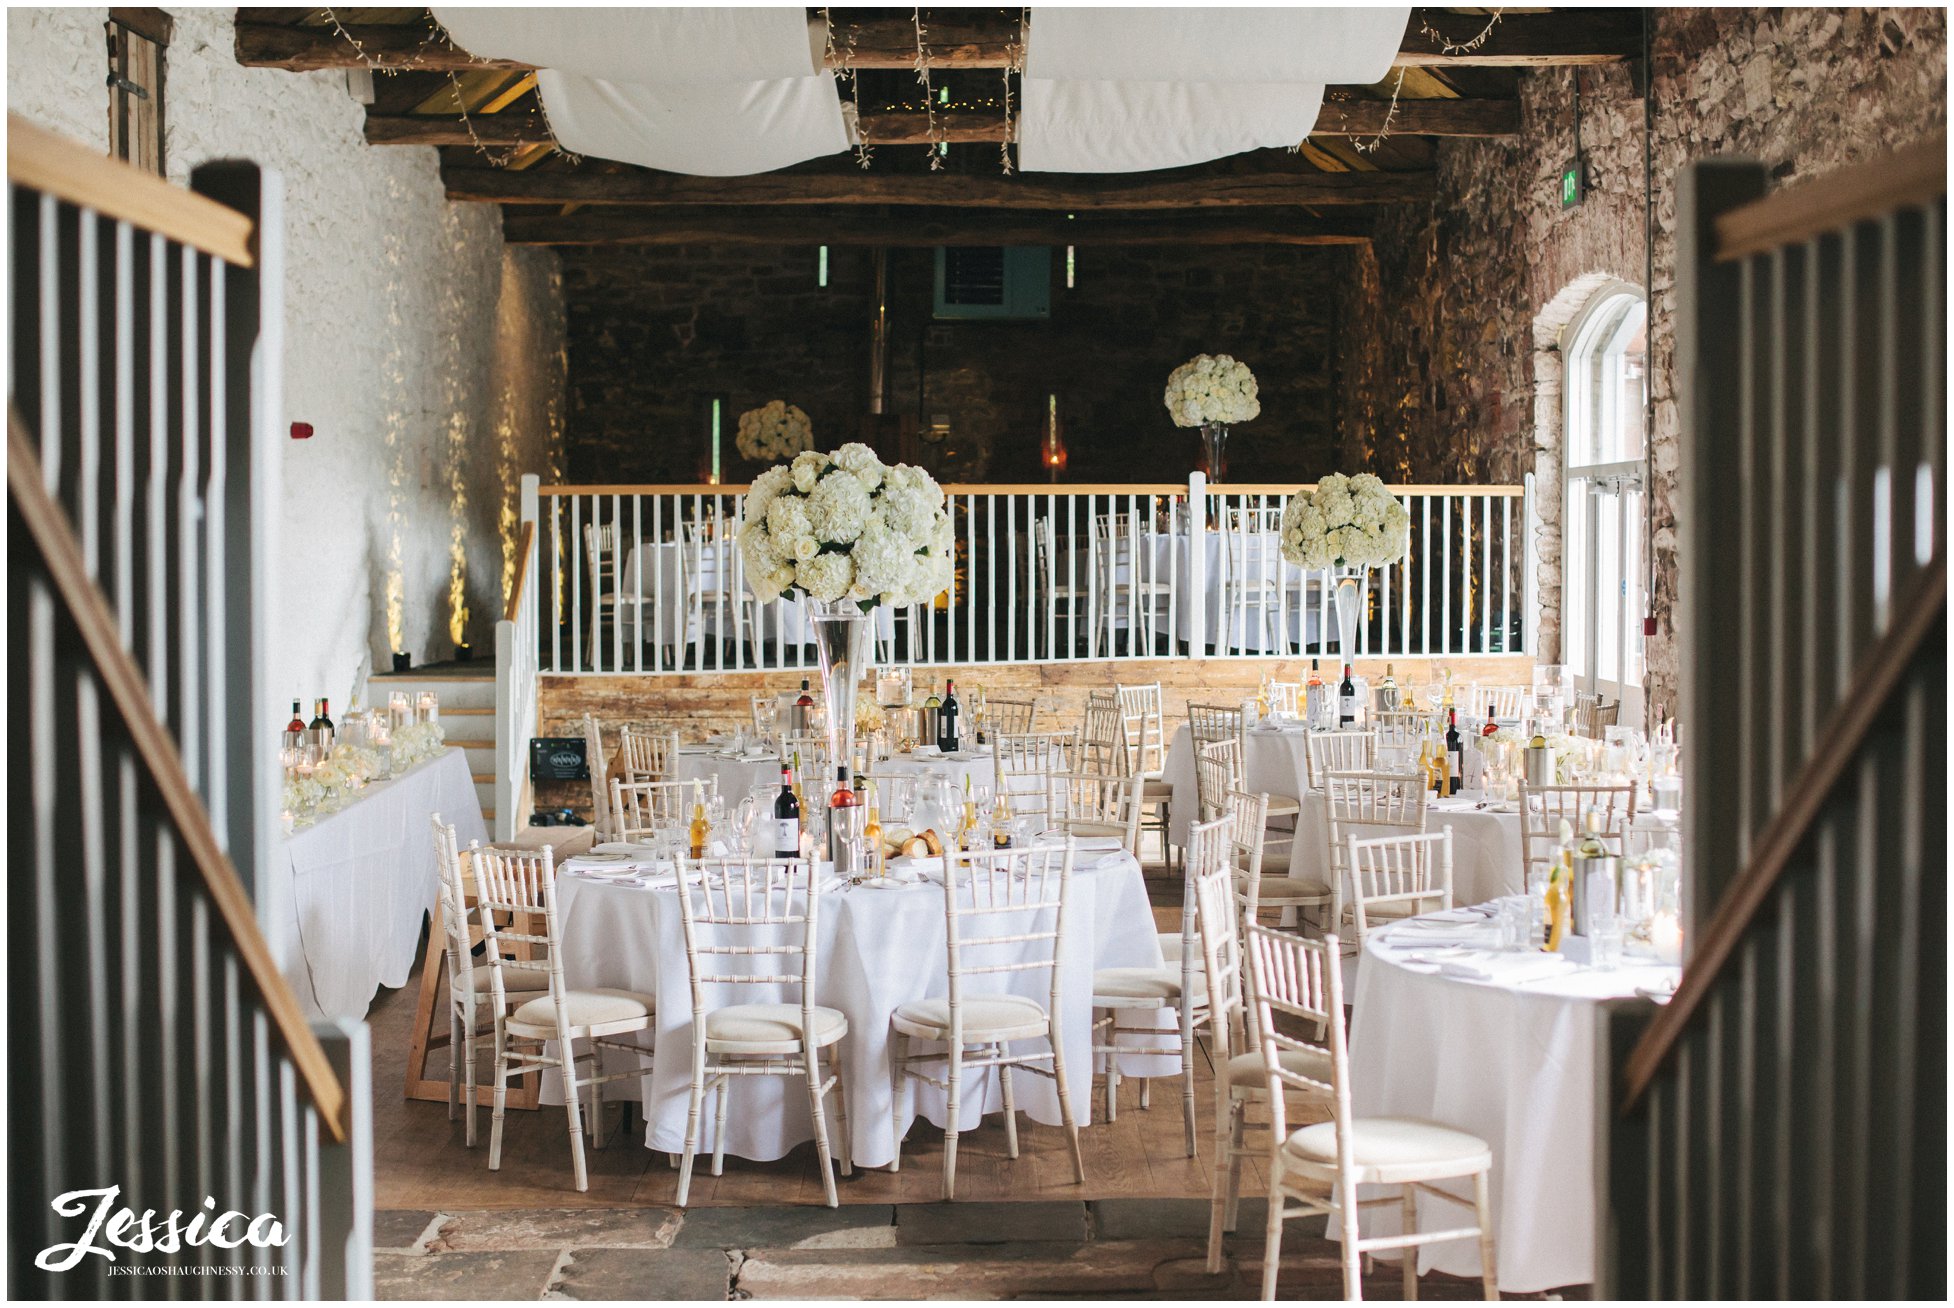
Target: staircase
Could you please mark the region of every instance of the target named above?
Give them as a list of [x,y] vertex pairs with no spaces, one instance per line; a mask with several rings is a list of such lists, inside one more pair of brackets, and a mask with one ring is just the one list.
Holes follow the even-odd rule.
[[1728,160],[1696,164],[1682,179],[1676,360],[1684,415],[1683,733],[1689,788],[1683,869],[1690,951],[1677,994],[1665,1007],[1621,1006],[1606,1032],[1614,1073],[1602,1116],[1601,1299],[1943,1299],[1946,1294],[1946,975],[1945,140],[1936,140],[1769,195],[1765,166]]
[[370,705],[384,707],[390,694],[397,691],[417,695],[427,690],[439,696],[440,720],[447,745],[464,749],[485,820],[493,831],[496,825],[496,667],[492,660],[479,659],[464,663],[439,664],[400,673],[387,672],[370,675],[365,700]]

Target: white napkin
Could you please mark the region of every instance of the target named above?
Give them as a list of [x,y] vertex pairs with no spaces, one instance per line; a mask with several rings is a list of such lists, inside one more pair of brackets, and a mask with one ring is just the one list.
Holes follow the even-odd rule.
[[1470,960],[1443,960],[1438,963],[1439,975],[1493,984],[1515,985],[1552,976],[1570,970],[1571,966],[1566,959],[1557,954],[1537,953],[1500,953],[1481,955]]

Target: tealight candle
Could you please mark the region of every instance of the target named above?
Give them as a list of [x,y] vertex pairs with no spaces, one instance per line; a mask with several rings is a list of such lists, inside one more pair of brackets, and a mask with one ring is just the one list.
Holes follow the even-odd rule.
[[295,827],[295,814],[289,809],[281,811],[280,818],[283,830],[286,835],[291,835]]
[[425,723],[438,721],[439,715],[439,698],[435,692],[425,691],[418,695],[416,703],[416,721]]
[[1650,927],[1650,942],[1659,963],[1666,965],[1679,965],[1682,960],[1682,930],[1675,914],[1668,912],[1659,912],[1653,917]]

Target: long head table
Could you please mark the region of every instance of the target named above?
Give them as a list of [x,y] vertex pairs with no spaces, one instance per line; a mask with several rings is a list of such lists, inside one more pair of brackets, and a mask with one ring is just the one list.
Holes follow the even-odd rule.
[[[841,1010],[849,1021],[841,1048],[856,1163],[873,1167],[890,1163],[894,1144],[888,1051],[890,1017],[903,1002],[947,995],[944,892],[939,884],[927,881],[900,887],[857,886],[824,891],[820,908],[818,1003]],[[609,1097],[643,1101],[647,1148],[670,1153],[683,1149],[690,1079],[690,992],[678,899],[671,884],[625,885],[564,870],[558,885],[566,979],[572,987],[617,986],[657,997],[656,1056],[647,1076],[606,1085]],[[1081,1126],[1090,1120],[1092,1073],[1090,1011],[1091,974],[1095,968],[1160,966],[1163,962],[1139,864],[1124,852],[1108,855],[1079,852],[1073,876],[1062,971],[1062,1028],[1075,1117]],[[750,1159],[772,1161],[813,1136],[804,1087],[772,1077],[735,1078],[727,1126],[727,1153]],[[1044,1077],[1020,1076],[1013,1081],[1018,1106],[1040,1122],[1059,1123],[1056,1096]],[[1178,1035],[1162,1033],[1168,1055],[1134,1055],[1121,1063],[1128,1076],[1179,1075]],[[966,1080],[965,1122],[981,1100],[985,1112],[1002,1109],[996,1077],[985,1073]],[[778,1002],[792,997],[746,986],[718,987],[711,1003]],[[941,1125],[944,1119],[942,1094],[911,1081],[909,1106]],[[1010,974],[1009,991],[1045,1002],[1047,981],[1040,973]],[[605,1053],[605,1071],[628,1071],[628,1056]],[[543,1086],[545,1102],[560,1102],[560,1084],[550,1077]],[[974,992],[1005,982],[981,976],[969,984]],[[710,1113],[698,1147],[713,1146]],[[991,949],[983,962],[1002,961],[1002,950]]]
[[390,780],[369,787],[350,805],[287,837],[269,873],[284,883],[270,889],[265,901],[291,909],[264,926],[309,1017],[363,1019],[377,989],[404,987],[414,970],[424,915],[435,911],[440,893],[429,821],[431,813],[456,826],[460,847],[489,838],[465,754],[457,747]]

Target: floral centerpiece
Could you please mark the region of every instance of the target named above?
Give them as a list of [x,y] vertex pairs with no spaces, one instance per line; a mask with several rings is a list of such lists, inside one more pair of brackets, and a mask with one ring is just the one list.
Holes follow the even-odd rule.
[[811,600],[811,623],[824,685],[831,756],[840,765],[852,759],[856,725],[856,691],[869,662],[868,615],[877,605],[926,605],[953,584],[954,534],[943,491],[928,473],[908,465],[885,465],[868,446],[852,442],[829,454],[809,450],[757,477],[745,500],[739,541],[749,587],[762,602],[797,593]]
[[782,400],[773,400],[763,406],[742,413],[738,419],[735,448],[742,457],[757,461],[771,461],[791,457],[812,448],[813,440],[810,420],[803,410]]
[[1284,559],[1308,570],[1334,568],[1339,623],[1338,633],[1342,662],[1349,663],[1366,569],[1390,565],[1403,557],[1408,545],[1409,513],[1378,477],[1370,474],[1331,474],[1321,479],[1310,494],[1298,493],[1289,500],[1281,521],[1281,549]]
[[396,773],[441,753],[446,738],[439,720],[407,724],[393,732],[392,761]]
[[1228,355],[1199,355],[1172,371],[1162,397],[1176,427],[1200,428],[1206,448],[1208,476],[1218,480],[1224,473],[1225,442],[1230,425],[1255,419],[1260,413],[1257,382],[1248,366]]

